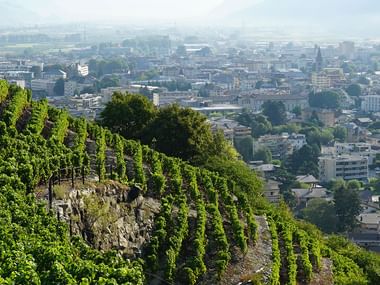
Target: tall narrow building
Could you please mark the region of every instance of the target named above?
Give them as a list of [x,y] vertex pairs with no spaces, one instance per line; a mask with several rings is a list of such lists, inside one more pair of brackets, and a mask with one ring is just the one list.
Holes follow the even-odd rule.
[[320,72],[322,70],[323,66],[323,60],[322,56],[321,49],[322,48],[318,47],[317,56],[316,55],[315,66],[315,70],[316,72]]

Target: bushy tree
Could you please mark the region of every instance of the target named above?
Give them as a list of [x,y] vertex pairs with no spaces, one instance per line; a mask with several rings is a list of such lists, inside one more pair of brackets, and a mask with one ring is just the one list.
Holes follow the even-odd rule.
[[335,209],[334,205],[330,203],[323,199],[313,199],[307,203],[307,207],[302,210],[302,218],[311,223],[315,225],[320,229],[326,233],[331,233],[336,232],[337,220]]
[[246,137],[239,139],[235,139],[235,144],[234,142],[237,151],[238,151],[243,158],[244,161],[248,162],[252,160],[253,160],[253,140],[251,136],[247,137]]
[[185,160],[191,160],[198,156],[203,156],[209,154],[210,147],[213,143],[213,137],[210,125],[206,122],[207,118],[203,115],[189,108],[182,108],[177,105],[171,105],[159,110],[156,117],[151,123],[145,132],[144,140],[147,144],[155,140],[154,148],[159,151],[171,156],[179,157]]
[[347,185],[343,185],[339,187],[334,191],[334,199],[336,214],[338,219],[337,230],[340,232],[345,232],[351,230],[355,227],[357,222],[356,218],[360,213],[361,209],[360,200],[358,192],[358,189],[352,189],[352,187],[347,187]]
[[63,96],[64,94],[64,86],[65,82],[64,79],[61,78],[57,80],[54,86],[54,90],[53,88],[54,93],[58,96]]
[[265,163],[270,163],[272,160],[272,155],[271,151],[267,148],[266,147],[262,147],[255,152],[253,156],[253,160],[258,161],[263,161]]
[[111,101],[107,103],[105,108],[100,115],[102,125],[110,129],[111,131],[116,132],[128,139],[139,139],[147,126],[154,118],[156,115],[156,110],[153,104],[145,97],[141,95],[123,94],[117,91],[112,97]]
[[362,95],[362,90],[360,85],[358,84],[350,84],[346,89],[347,94],[350,96],[354,97],[358,97]]
[[331,91],[324,91],[320,92],[316,92],[318,93],[311,92],[309,95],[309,105],[312,107],[319,108],[334,109],[338,109],[340,106],[340,96],[338,93]]
[[335,127],[333,132],[334,138],[340,142],[345,142],[347,138],[348,132],[347,134],[347,129],[341,126],[336,126],[338,127]]
[[268,117],[268,119],[271,123],[273,125],[281,125],[285,123],[286,123],[286,109],[284,104],[280,101],[266,101],[262,106],[263,110],[263,114]]

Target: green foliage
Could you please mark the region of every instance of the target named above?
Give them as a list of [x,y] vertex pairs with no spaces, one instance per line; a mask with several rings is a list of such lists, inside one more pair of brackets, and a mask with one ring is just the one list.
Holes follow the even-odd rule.
[[51,131],[51,137],[53,137],[57,139],[59,143],[63,143],[66,136],[69,125],[69,119],[68,121],[69,116],[67,111],[63,110],[61,110],[57,112],[57,113],[54,117],[50,114],[49,113],[49,118],[54,120],[54,125]]
[[309,254],[309,242],[307,234],[303,231],[297,230],[294,233],[295,237],[297,240],[299,244],[301,251],[301,264],[303,273],[305,278],[307,282],[311,281],[313,271],[313,267],[310,261]]
[[358,84],[351,84],[346,88],[346,92],[347,92],[349,96],[358,97],[362,95],[362,90],[360,85]]
[[96,163],[98,170],[99,180],[102,181],[105,179],[106,175],[106,164],[105,166],[106,158],[106,153],[105,155],[106,147],[105,133],[104,129],[98,128],[96,136]]
[[177,105],[172,105],[167,107],[160,109],[155,119],[154,119],[146,133],[145,141],[150,144],[154,141],[154,149],[155,149],[168,155],[181,158],[185,160],[190,160],[196,157],[204,157],[208,152],[213,142],[213,138],[210,126],[206,122],[207,118],[201,114],[189,108],[185,109],[181,108]]
[[333,132],[334,138],[340,142],[345,142],[347,138],[347,130],[346,128],[341,126],[336,126],[338,127],[335,127]]
[[364,285],[368,284],[364,274],[358,265],[354,263],[351,259],[341,255],[335,254],[337,253],[332,252],[331,257],[333,264],[333,269],[334,283],[336,284],[347,285],[351,284],[360,285]]
[[277,230],[276,224],[273,219],[269,216],[267,218],[271,235],[272,243],[272,270],[270,278],[270,284],[273,285],[280,285],[280,275],[281,261],[279,245]]
[[87,122],[83,119],[77,119],[73,121],[73,127],[76,133],[76,135],[74,139],[73,153],[72,160],[73,165],[77,167],[82,166],[84,162],[85,155],[84,155],[86,147],[86,141],[88,133],[87,130]]
[[208,169],[215,172],[219,173],[219,175],[224,177],[230,181],[235,181],[236,185],[236,191],[239,192],[241,191],[245,193],[251,198],[255,197],[254,201],[258,203],[262,187],[262,181],[257,177],[255,172],[250,169],[241,161],[225,160],[218,157],[212,157],[204,164],[204,168]]
[[64,90],[65,80],[61,78],[57,80],[54,86],[54,89],[53,90],[56,96],[63,96],[64,94]]
[[117,167],[116,165],[118,176],[121,181],[125,181],[126,179],[126,165],[124,151],[124,141],[119,135],[115,134],[114,137],[113,142],[114,140],[114,149],[116,157],[116,161]]
[[357,189],[352,189],[342,186],[334,191],[334,199],[336,214],[338,219],[337,230],[341,232],[346,232],[344,231],[352,230],[355,226],[357,222],[356,217],[360,214],[361,208],[360,200]]
[[244,233],[244,227],[240,221],[238,213],[237,208],[229,191],[226,180],[222,178],[215,178],[215,187],[220,194],[225,208],[228,213],[230,221],[232,225],[232,230],[234,235],[234,239],[244,254],[247,250],[247,239]]
[[142,148],[141,144],[136,144],[133,154],[134,166],[135,176],[134,178],[136,183],[138,183],[142,185],[145,185],[146,181],[145,175],[143,167],[143,159]]
[[236,119],[239,123],[243,125],[252,129],[252,137],[257,138],[263,135],[270,133],[272,129],[272,124],[267,120],[265,116],[261,115],[256,115],[251,113],[245,112],[241,113]]
[[[375,253],[367,251],[360,247],[355,245],[346,239],[342,237],[338,236],[332,236],[328,238],[327,245],[333,250],[339,254],[357,263],[352,267],[359,271],[356,265],[359,265],[363,270],[366,275],[369,284],[375,284],[379,283],[380,279],[380,256]],[[362,278],[362,274],[359,273],[357,277]],[[356,281],[356,278],[352,279]]]
[[146,263],[148,269],[153,272],[157,271],[159,267],[159,257],[162,252],[162,248],[167,236],[167,231],[169,228],[171,218],[171,214],[173,203],[173,199],[172,195],[167,197],[163,197],[161,201],[161,207],[159,215],[155,222],[155,230],[151,239],[151,241],[145,253],[147,262]]
[[[185,284],[197,284],[208,270],[220,278],[230,262],[232,245],[238,245],[244,253],[250,244],[248,238],[254,243],[257,238],[257,225],[253,210],[267,213],[272,238],[273,258],[271,284],[279,284],[281,264],[279,239],[283,240],[288,284],[294,284],[297,274],[297,265],[293,246],[298,244],[301,250],[298,274],[304,273],[306,280],[310,280],[312,269],[317,270],[321,267],[321,250],[334,260],[335,284],[377,284],[379,279],[379,258],[347,242],[331,238],[325,241],[317,230],[309,224],[294,221],[285,208],[274,210],[262,200],[260,191],[261,183],[254,173],[241,162],[234,160],[226,160],[226,156],[211,156],[209,151],[203,169],[195,168],[176,158],[170,158],[136,142],[127,140],[83,119],[72,119],[65,111],[47,110],[45,102],[32,103],[32,117],[27,126],[30,131],[18,132],[14,128],[24,109],[29,105],[30,93],[26,92],[21,96],[17,87],[11,87],[8,106],[4,111],[14,110],[7,115],[9,124],[0,121],[0,284],[145,284],[145,272],[159,275],[170,282]],[[129,261],[112,251],[100,252],[90,248],[78,237],[69,237],[67,225],[60,222],[46,210],[46,206],[37,202],[32,191],[38,185],[45,182],[59,169],[80,166],[90,167],[90,161],[99,163],[102,167],[100,176],[105,177],[106,147],[112,148],[116,158],[118,176],[122,181],[127,169],[126,162],[133,160],[134,182],[142,184],[144,188],[152,183],[146,183],[145,171],[151,174],[154,190],[145,192],[160,197],[161,207],[155,221],[150,241],[143,250],[143,260]],[[117,220],[115,210],[108,201],[94,195],[84,200],[90,231],[103,231]],[[41,133],[47,113],[54,124],[49,138],[33,134]],[[346,185],[337,183],[334,188],[337,194],[345,186],[349,192],[359,187],[355,181]],[[90,146],[94,140],[96,145],[96,155],[90,157],[87,152],[86,141]],[[55,192],[56,198],[63,198],[65,190],[56,188]],[[216,146],[210,146],[214,155]],[[195,216],[190,209],[197,211]]]
[[8,96],[8,92],[9,86],[7,81],[5,80],[0,80],[0,104],[4,102],[7,98]]
[[289,169],[291,169],[293,173],[302,175],[311,174],[318,178],[319,173],[318,164],[318,158],[320,154],[320,151],[317,145],[312,145],[312,147],[308,144],[303,146],[300,150],[294,152],[289,159],[288,163]]
[[30,121],[29,121],[26,129],[32,133],[33,134],[40,135],[45,126],[45,121],[48,115],[48,104],[47,100],[41,100],[41,101],[33,103],[33,107],[32,114]]
[[332,233],[336,231],[337,223],[337,219],[334,205],[328,202],[323,199],[313,199],[307,203],[307,207],[302,210],[302,218],[307,221],[317,226],[318,228],[327,233]]
[[240,154],[245,162],[248,162],[253,160],[253,141],[252,137],[248,136],[250,137],[246,137],[239,139],[235,139],[235,140],[234,144],[236,149]]
[[139,138],[146,127],[152,121],[156,114],[155,106],[145,97],[141,95],[121,94],[123,93],[115,92],[111,101],[107,103],[100,116],[102,125],[114,132],[116,132],[128,139],[134,138]]
[[338,93],[331,91],[321,91],[323,92],[319,92],[315,93],[313,92],[309,94],[309,105],[312,107],[318,108],[333,109],[338,109],[340,106],[340,96]]
[[238,195],[239,208],[242,210],[246,217],[248,228],[248,232],[253,243],[256,243],[258,237],[258,233],[257,229],[258,227],[252,207],[250,205],[247,197],[246,194],[240,192]]
[[263,110],[263,114],[268,117],[268,119],[271,123],[272,125],[276,126],[284,124],[286,121],[286,109],[284,103],[280,101],[266,101],[262,106]]
[[3,114],[3,119],[7,126],[11,127],[15,127],[16,125],[17,120],[19,119],[22,114],[24,110],[29,104],[27,91],[20,88],[16,86],[11,86],[10,90],[11,98],[10,102]]
[[270,150],[266,147],[262,147],[256,151],[253,156],[253,160],[256,161],[263,161],[265,163],[270,163],[272,160],[272,154]]

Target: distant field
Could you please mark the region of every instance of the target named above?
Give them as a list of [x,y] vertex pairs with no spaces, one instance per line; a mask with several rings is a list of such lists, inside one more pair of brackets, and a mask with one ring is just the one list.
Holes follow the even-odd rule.
[[44,54],[53,52],[57,52],[60,50],[63,52],[67,52],[74,48],[76,46],[72,44],[68,45],[69,44],[44,43],[23,43],[21,44],[9,44],[11,45],[4,44],[0,45],[0,56],[5,55],[18,55],[27,53],[30,54]]

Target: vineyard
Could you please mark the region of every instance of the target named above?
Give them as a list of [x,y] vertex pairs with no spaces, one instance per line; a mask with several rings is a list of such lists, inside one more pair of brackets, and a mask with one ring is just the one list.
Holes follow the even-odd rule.
[[[254,198],[235,185],[237,181],[232,181],[215,172],[194,167],[176,158],[169,157],[135,141],[128,140],[84,119],[74,119],[65,111],[49,107],[46,101],[32,101],[30,92],[0,81],[0,284],[150,284],[217,284],[228,278],[226,272],[246,256],[252,248],[259,246],[259,217],[265,217],[271,238],[271,253],[270,272],[251,272],[239,281],[250,281],[255,284],[312,284],[315,275],[319,274],[328,260],[333,262],[334,284],[379,284],[378,260],[364,265],[358,257],[372,259],[372,255],[352,245],[353,250],[347,252],[332,240],[326,241],[319,231],[309,225],[296,221],[284,210],[265,205],[259,209],[252,207]],[[160,202],[159,212],[155,217],[150,239],[141,249],[141,255],[137,258],[125,258],[116,251],[98,251],[80,236],[70,235],[67,223],[60,222],[44,202],[36,200],[34,190],[47,184],[50,178],[63,169],[67,171],[62,175],[70,176],[75,169],[83,169],[86,174],[95,173],[98,182],[113,180],[127,186],[141,189],[140,195]]]

